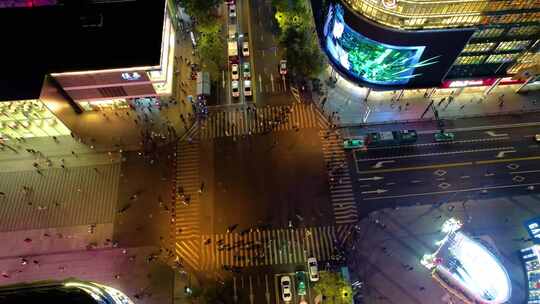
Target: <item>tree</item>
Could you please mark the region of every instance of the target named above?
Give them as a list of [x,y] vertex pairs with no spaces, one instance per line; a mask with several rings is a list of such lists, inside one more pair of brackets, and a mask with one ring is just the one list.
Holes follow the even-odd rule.
[[203,24],[211,21],[215,19],[215,18],[211,13],[217,6],[220,2],[220,0],[178,0],[181,7],[185,8],[187,14],[196,19],[199,24]]
[[333,272],[328,272],[320,272],[320,279],[314,287],[314,291],[319,295],[323,295],[323,303],[327,304],[341,304],[352,303],[353,294],[352,292],[352,288],[348,282],[343,279],[339,273]]
[[203,70],[208,71],[212,80],[220,79],[220,68],[222,64],[225,47],[225,40],[221,32],[221,28],[219,22],[211,22],[206,24],[201,24],[197,27],[198,35],[197,47]]
[[303,78],[310,77],[315,78],[322,70],[324,62],[324,57],[318,46],[316,34],[314,35],[312,19],[306,0],[273,0],[273,4],[276,9],[275,17],[280,31],[279,41],[281,46],[285,48],[287,61],[293,75]]

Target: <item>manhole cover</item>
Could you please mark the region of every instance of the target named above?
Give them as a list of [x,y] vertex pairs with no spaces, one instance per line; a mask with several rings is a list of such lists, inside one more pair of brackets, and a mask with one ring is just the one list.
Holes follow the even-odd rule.
[[451,184],[444,182],[438,185],[438,187],[442,189],[446,189],[451,186]]
[[440,177],[445,175],[447,172],[447,171],[440,169],[436,171],[435,170],[434,174]]
[[507,165],[507,168],[511,170],[514,170],[519,168],[520,166],[517,164],[512,163],[512,164]]
[[511,179],[515,182],[519,182],[518,183],[523,181],[526,179],[523,177],[518,175],[512,178],[514,179]]

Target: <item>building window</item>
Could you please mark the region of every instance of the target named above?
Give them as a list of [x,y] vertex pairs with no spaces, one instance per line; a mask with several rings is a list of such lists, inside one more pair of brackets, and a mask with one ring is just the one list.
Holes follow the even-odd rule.
[[520,50],[526,49],[525,48],[530,44],[530,40],[523,40],[519,41],[506,41],[499,43],[499,44],[496,49],[498,51]]
[[533,35],[539,32],[540,30],[540,26],[536,25],[533,25],[529,26],[512,27],[507,33],[508,36],[528,36]]
[[468,44],[463,50],[463,52],[486,52],[491,50],[495,45],[495,43],[477,43],[473,44]]
[[479,55],[477,56],[462,56],[458,57],[455,63],[455,65],[467,65],[478,64],[482,64],[484,60],[486,57],[486,55]]
[[486,63],[504,63],[513,61],[518,55],[517,53],[512,53],[514,54],[501,54],[491,55],[487,58]]
[[478,31],[477,31],[473,34],[473,38],[491,38],[500,36],[504,31],[504,29],[500,28],[488,28]]

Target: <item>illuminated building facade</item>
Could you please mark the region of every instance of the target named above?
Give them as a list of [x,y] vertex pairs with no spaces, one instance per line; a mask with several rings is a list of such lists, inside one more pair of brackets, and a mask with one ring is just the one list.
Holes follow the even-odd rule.
[[447,234],[438,243],[439,247],[434,253],[425,255],[421,262],[426,267],[431,270],[432,277],[445,289],[465,303],[472,304],[499,304],[516,302],[510,300],[512,296],[512,284],[508,274],[500,259],[496,256],[491,248],[478,240],[473,239],[461,230],[462,223],[451,217],[443,225],[441,231]]
[[55,136],[69,134],[70,124],[62,116],[70,111],[76,114],[103,109],[121,109],[129,107],[134,100],[142,98],[150,102],[157,102],[157,97],[168,96],[172,93],[172,86],[175,39],[175,31],[165,0],[95,1],[64,1],[42,0],[24,1],[0,1],[0,28],[9,29],[0,33],[0,38],[4,42],[0,58],[2,69],[0,76],[0,139],[6,140],[21,137]]
[[[475,79],[487,77],[506,77],[540,65],[540,2],[536,0],[439,0],[435,1],[417,0],[335,0],[325,1],[313,0],[312,4],[321,43],[334,67],[346,77],[370,87],[388,88],[427,87],[432,85],[441,84],[443,80],[462,79]],[[370,76],[375,74],[386,79],[391,75],[394,79],[384,83]],[[427,75],[432,68],[438,70],[437,75]],[[363,66],[353,64],[359,59]],[[410,52],[411,48],[417,49],[415,55]]]

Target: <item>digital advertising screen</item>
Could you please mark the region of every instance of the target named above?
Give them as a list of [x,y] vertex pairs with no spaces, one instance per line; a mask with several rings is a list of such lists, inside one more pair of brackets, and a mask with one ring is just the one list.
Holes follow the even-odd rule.
[[399,31],[371,22],[353,12],[349,11],[344,5],[337,3],[331,3],[325,11],[326,15],[321,17],[322,24],[318,24],[319,33],[323,47],[333,66],[348,79],[369,87],[385,89],[412,88],[439,86],[453,63],[474,32],[470,29],[430,31]]

